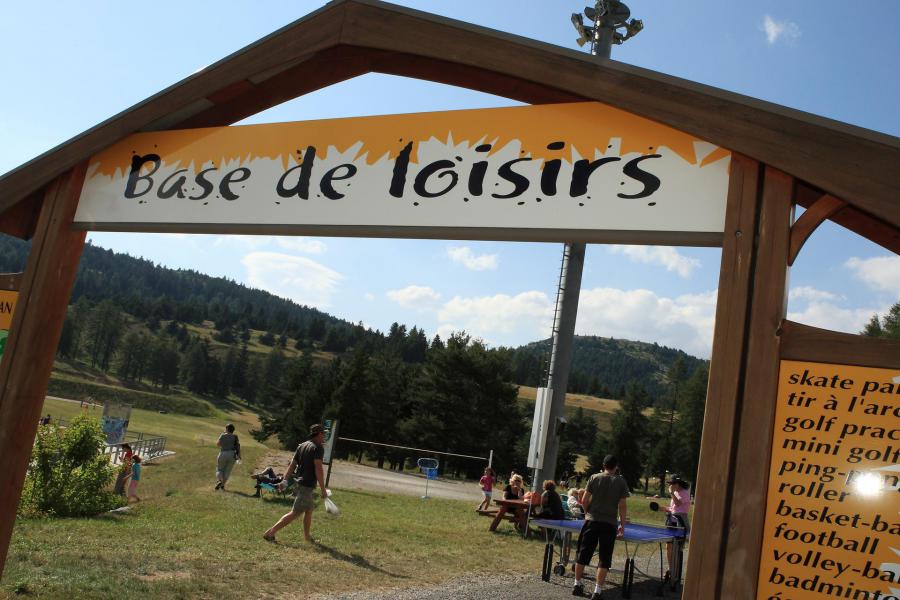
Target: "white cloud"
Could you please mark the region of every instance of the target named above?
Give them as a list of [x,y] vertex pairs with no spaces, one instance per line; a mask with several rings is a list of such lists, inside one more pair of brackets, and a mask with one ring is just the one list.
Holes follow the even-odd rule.
[[[512,296],[501,294],[490,296],[467,298],[457,296],[443,305],[438,314],[438,319],[443,323],[456,323],[454,330],[463,329],[474,336],[489,339],[498,335],[506,335],[516,332],[524,332],[534,339],[545,338],[549,336],[553,311],[552,302],[544,292],[528,291]],[[444,324],[437,331],[444,330]]]
[[809,286],[800,286],[795,288],[791,288],[789,292],[789,300],[806,301],[815,301],[838,300],[840,297],[835,294]]
[[343,276],[339,273],[323,265],[308,258],[272,252],[259,251],[247,254],[241,261],[248,271],[248,281],[251,286],[260,288],[280,296],[289,298],[301,304],[323,308],[327,307]]
[[437,303],[440,299],[440,294],[431,288],[426,286],[420,286],[412,285],[405,288],[396,290],[391,290],[386,293],[387,297],[405,308],[422,311],[434,309]]
[[816,301],[810,303],[803,311],[789,312],[787,316],[789,320],[834,331],[839,331],[856,334],[862,331],[874,314],[886,314],[889,309],[887,305],[874,308],[859,308],[851,309],[839,307],[832,303]]
[[701,261],[695,258],[684,256],[675,247],[659,246],[613,245],[607,246],[610,252],[624,255],[633,261],[647,264],[664,266],[667,271],[674,271],[683,278],[689,277],[693,271],[701,267]]
[[272,237],[263,235],[218,235],[214,237],[213,245],[218,246],[229,245],[233,246],[238,245],[251,249],[256,249],[270,244]]
[[766,14],[760,29],[766,33],[767,42],[771,45],[775,44],[779,39],[783,39],[787,41],[791,41],[800,37],[802,33],[799,27],[796,23],[786,20],[778,21]]
[[371,302],[375,300],[376,296],[370,292],[366,292],[364,295],[364,299]]
[[439,326],[436,332],[445,343],[450,337],[453,333],[461,330],[462,328],[456,326],[456,325],[448,323]]
[[597,288],[581,291],[576,330],[579,335],[597,335],[658,343],[666,346],[679,348],[697,356],[706,357],[710,355],[713,335],[717,292],[713,290],[705,293],[684,295],[674,298],[662,297],[647,289],[625,290],[609,288]]
[[[578,335],[596,335],[657,343],[682,349],[697,356],[708,357],[711,351],[716,303],[716,291],[670,298],[661,297],[648,290],[625,290],[606,288],[595,288],[581,292],[576,329]],[[502,294],[474,298],[455,297],[444,305],[437,314],[441,324],[437,332],[443,337],[451,331],[463,329],[474,336],[483,338],[495,343],[513,335],[518,339],[525,337],[535,340],[549,337],[553,313],[553,302],[544,292],[530,291],[513,296]]]
[[447,256],[454,262],[462,264],[468,269],[473,271],[496,270],[499,263],[498,256],[494,254],[475,255],[471,248],[467,247],[451,247],[447,249]]
[[327,248],[326,243],[314,239],[303,237],[276,237],[276,242],[282,249],[311,254],[321,254],[325,252]]
[[900,298],[900,256],[884,256],[865,259],[853,257],[846,261],[845,266],[853,271],[855,276],[873,289],[893,293],[895,297]]

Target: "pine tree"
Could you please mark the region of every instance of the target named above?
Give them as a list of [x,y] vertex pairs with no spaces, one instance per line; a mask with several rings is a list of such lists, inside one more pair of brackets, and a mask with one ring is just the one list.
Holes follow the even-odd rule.
[[227,398],[231,391],[232,384],[237,366],[238,357],[238,353],[234,346],[230,346],[223,362],[219,377],[216,382],[214,393],[220,398]]
[[254,404],[257,400],[263,376],[263,365],[260,358],[254,356],[248,363],[246,374],[245,384],[240,393],[242,398],[249,403]]
[[123,338],[118,351],[116,368],[117,372],[122,379],[133,382],[139,380],[143,370],[143,363],[146,359],[147,349],[145,346],[145,336],[132,329]]
[[206,378],[207,370],[208,352],[205,342],[195,338],[190,344],[181,359],[180,368],[180,378],[182,382],[188,390],[196,394],[201,394],[205,392],[207,382]]
[[557,456],[556,473],[560,476],[566,473],[575,473],[575,464],[579,454],[583,453],[584,449],[591,446],[596,436],[597,426],[594,417],[587,414],[583,407],[579,406],[569,420],[560,439]]
[[619,410],[614,414],[611,432],[609,438],[609,451],[618,458],[621,473],[631,488],[637,488],[644,470],[645,458],[644,440],[648,430],[648,423],[647,418],[642,411],[650,403],[650,399],[643,387],[633,381],[627,388]]
[[705,364],[701,364],[684,384],[683,389],[681,415],[676,427],[676,431],[678,443],[674,452],[676,468],[682,476],[690,481],[696,481],[696,477],[700,454],[701,440],[703,426],[709,374],[708,368]]
[[96,366],[106,373],[110,368],[110,363],[120,337],[124,329],[124,320],[121,310],[110,300],[104,300],[92,309],[88,316],[86,326],[87,344],[92,366]]
[[259,383],[259,388],[258,401],[261,406],[271,408],[279,406],[283,403],[282,398],[286,393],[282,384],[282,379],[284,367],[284,357],[280,347],[276,346],[267,356],[262,366],[261,379]]

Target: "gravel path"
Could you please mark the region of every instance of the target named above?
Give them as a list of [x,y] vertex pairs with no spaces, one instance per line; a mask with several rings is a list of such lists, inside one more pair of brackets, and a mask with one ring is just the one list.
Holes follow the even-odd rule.
[[[571,599],[574,579],[570,574],[564,577],[553,576],[550,582],[543,582],[538,574],[520,575],[474,576],[454,579],[440,586],[385,590],[373,592],[360,591],[333,595],[320,595],[312,596],[312,600],[483,600],[487,598],[498,600],[542,600]],[[657,596],[658,583],[651,581],[636,580],[632,592],[632,599],[636,600],[665,598],[672,599],[680,599],[680,593],[666,589],[663,596]],[[617,584],[621,581],[621,575],[612,571],[608,581],[614,585],[608,585],[603,594],[604,600],[622,598],[621,591]],[[593,589],[593,581],[585,580],[585,587],[589,596]]]

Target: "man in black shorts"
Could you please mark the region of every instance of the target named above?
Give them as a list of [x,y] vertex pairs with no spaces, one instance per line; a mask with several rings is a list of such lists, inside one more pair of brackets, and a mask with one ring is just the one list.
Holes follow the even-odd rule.
[[[582,579],[585,566],[589,564],[596,548],[599,546],[599,567],[597,573],[595,590],[590,599],[597,600],[601,599],[601,591],[612,562],[613,550],[616,538],[623,536],[627,510],[626,499],[629,493],[627,484],[621,476],[616,475],[617,459],[611,455],[606,455],[603,464],[604,471],[591,476],[588,482],[582,503],[586,513],[585,522],[579,538],[575,572],[575,583],[572,595],[582,596],[584,592]],[[617,513],[619,520],[618,525],[616,519]]]
[[314,490],[317,484],[320,488],[322,499],[328,498],[324,482],[322,461],[324,453],[325,430],[321,425],[317,424],[310,427],[310,438],[299,445],[291,462],[286,472],[285,480],[278,484],[282,491],[286,486],[287,478],[295,473],[298,483],[296,490],[296,497],[291,511],[283,516],[279,521],[262,535],[268,541],[275,541],[275,533],[303,514],[304,537],[307,541],[311,541],[310,532],[313,511],[315,507]]

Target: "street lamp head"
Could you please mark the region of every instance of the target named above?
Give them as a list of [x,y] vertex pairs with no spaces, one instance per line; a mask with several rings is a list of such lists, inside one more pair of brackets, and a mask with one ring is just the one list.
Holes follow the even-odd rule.
[[616,31],[614,35],[614,44],[621,44],[625,41],[638,34],[643,28],[643,24],[642,20],[632,19],[630,21],[621,25],[626,29],[624,34]]
[[595,33],[594,27],[585,27],[581,15],[577,13],[572,13],[571,20],[573,25],[580,37],[575,42],[580,46],[584,46],[584,44],[593,41]]

